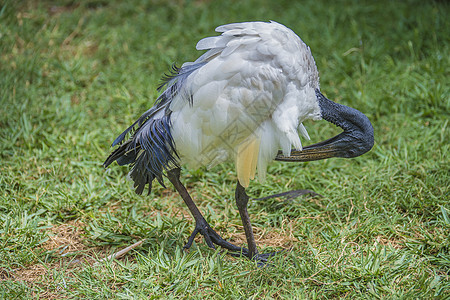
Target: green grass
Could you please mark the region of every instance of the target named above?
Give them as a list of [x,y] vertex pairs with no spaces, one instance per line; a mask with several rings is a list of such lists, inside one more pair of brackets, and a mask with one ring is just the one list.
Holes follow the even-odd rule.
[[[161,1],[32,1],[10,1],[0,3],[0,298],[53,298],[120,299],[157,297],[188,298],[247,298],[448,299],[450,295],[449,113],[450,109],[449,5],[444,1]],[[329,98],[361,110],[369,117],[375,128],[375,146],[369,153],[355,159],[332,159],[295,165],[276,162],[270,165],[266,183],[253,182],[248,192],[255,198],[294,189],[307,188],[322,194],[323,198],[299,198],[289,202],[278,199],[250,202],[249,210],[261,251],[289,250],[273,258],[269,267],[258,268],[254,262],[233,258],[219,251],[209,250],[200,237],[188,253],[181,250],[194,226],[186,207],[171,187],[166,190],[156,185],[150,196],[137,196],[125,177],[127,169],[115,165],[106,171],[100,166],[109,153],[112,140],[153,103],[161,76],[173,62],[193,61],[199,55],[194,46],[199,39],[212,34],[215,27],[226,23],[250,20],[275,20],[293,29],[312,49],[321,77],[321,90]],[[209,223],[226,238],[238,244],[244,243],[243,229],[233,199],[236,176],[232,164],[225,164],[210,170],[184,170],[183,179]],[[94,266],[94,261],[144,238],[144,244],[118,260]],[[306,124],[314,143],[340,131],[322,122]]]

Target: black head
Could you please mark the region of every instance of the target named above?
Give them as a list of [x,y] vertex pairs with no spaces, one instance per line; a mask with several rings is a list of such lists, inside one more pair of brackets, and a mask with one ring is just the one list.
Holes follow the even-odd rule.
[[290,157],[284,157],[280,152],[275,160],[288,161],[307,161],[318,160],[333,157],[339,157],[350,158],[359,156],[369,151],[374,146],[374,130],[368,118],[362,113],[356,109],[339,104],[332,101],[323,96],[317,88],[316,95],[323,119],[340,127],[345,131],[330,139],[308,146],[304,147],[302,151],[297,150],[293,150]]

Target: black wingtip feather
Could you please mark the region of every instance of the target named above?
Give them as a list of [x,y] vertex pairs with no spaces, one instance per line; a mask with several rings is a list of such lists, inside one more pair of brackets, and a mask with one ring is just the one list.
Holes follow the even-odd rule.
[[103,164],[104,168],[106,168],[112,163],[118,159],[119,159],[125,154],[127,146],[128,146],[127,144],[123,144],[113,151],[108,157]]
[[161,91],[166,85],[169,85],[169,82],[176,78],[179,75],[181,68],[176,66],[176,63],[173,63],[171,67],[169,69],[169,73],[165,73],[161,79],[161,84],[157,87],[157,91]]
[[[129,164],[133,167],[130,172],[130,176],[135,183],[136,193],[141,194],[148,183],[150,192],[153,180],[156,178],[161,185],[165,187],[163,179],[164,172],[179,166],[179,156],[171,133],[170,112],[168,108],[174,96],[181,94],[192,106],[193,98],[189,90],[186,86],[188,76],[207,63],[205,62],[187,65],[180,68],[173,64],[169,72],[162,78],[163,82],[158,88],[158,92],[165,87],[165,91],[158,97],[153,107],[146,112],[135,122],[114,140],[112,146],[118,146],[106,160],[104,164],[105,168],[109,166],[112,162],[117,161],[119,165],[125,165]],[[125,138],[131,133],[130,139],[124,142]],[[163,111],[164,116],[160,117]]]
[[[170,114],[157,119],[149,118],[143,122],[130,139],[116,148],[106,160],[104,164],[105,168],[115,161],[120,165],[126,165],[130,164],[132,167],[129,174],[130,178],[134,181],[134,185],[136,193],[141,195],[148,183],[150,194],[154,178],[165,188],[163,177],[164,172],[179,166],[178,161],[179,157],[176,151],[174,142],[170,130]],[[126,131],[121,135],[127,135]]]

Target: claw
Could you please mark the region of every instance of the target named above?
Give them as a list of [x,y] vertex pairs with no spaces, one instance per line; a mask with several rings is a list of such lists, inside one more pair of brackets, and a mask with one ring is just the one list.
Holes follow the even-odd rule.
[[284,248],[283,250],[267,253],[261,253],[256,254],[253,258],[253,260],[257,261],[257,266],[260,267],[265,267],[267,264],[269,258],[274,256],[280,253],[285,251]]
[[196,225],[194,230],[190,236],[187,243],[186,244],[183,248],[185,249],[189,249],[191,247],[194,240],[197,234],[199,233],[203,235],[206,243],[210,248],[215,249],[215,247],[213,243],[209,232],[207,232],[211,230],[215,233],[209,226],[206,222],[196,223]]
[[[202,234],[205,239],[206,244],[212,249],[216,249],[215,245],[221,246],[221,247],[230,251],[228,254],[234,257],[241,257],[243,256],[249,258],[249,253],[248,249],[243,247],[239,247],[223,239],[218,233],[213,230],[205,220],[196,223],[195,228],[189,238],[187,244],[182,248],[189,249],[192,245],[193,241],[198,233]],[[262,267],[266,266],[269,258],[275,256],[275,255],[285,251],[284,249],[280,251],[273,252],[267,253],[258,253],[254,255],[252,259],[256,261],[258,267]]]
[[195,237],[199,231],[199,230],[196,225],[194,230],[190,236],[187,243],[184,245],[183,249],[189,249],[191,247]]
[[237,246],[225,240],[209,226],[205,219],[196,222],[195,228],[189,238],[187,244],[182,248],[187,249],[191,247],[196,235],[199,233],[202,234],[205,239],[206,244],[213,249],[217,249],[213,244],[220,246],[225,249],[229,250],[235,253],[229,253],[235,256],[239,256],[243,255],[248,256],[248,250],[245,248]]

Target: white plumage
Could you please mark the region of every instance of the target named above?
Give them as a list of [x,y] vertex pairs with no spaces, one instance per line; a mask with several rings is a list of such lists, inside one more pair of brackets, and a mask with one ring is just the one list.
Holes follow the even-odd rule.
[[[183,67],[194,64],[207,63],[189,75],[184,85],[190,89],[185,93],[179,93],[174,97],[170,108],[172,112],[172,134],[182,164],[186,164],[193,169],[202,166],[212,167],[229,159],[235,160],[239,181],[245,188],[254,176],[257,165],[259,178],[264,180],[267,164],[275,158],[280,147],[286,156],[290,154],[292,146],[297,149],[302,149],[298,131],[306,138],[310,139],[302,123],[305,119],[321,119],[320,111],[316,98],[315,91],[319,86],[318,72],[309,48],[298,36],[285,26],[275,22],[248,22],[221,26],[215,29],[223,35],[201,39],[198,43],[197,50],[209,50],[193,63],[185,63]],[[191,105],[186,99],[186,95],[191,95],[192,99]]]
[[[241,254],[263,263],[274,253],[258,254],[247,209],[249,197],[244,190],[258,170],[259,179],[264,180],[268,163],[275,159],[284,161],[299,162],[323,159],[333,157],[356,157],[370,150],[374,144],[373,128],[367,117],[355,109],[333,102],[321,94],[317,69],[309,48],[296,34],[286,27],[275,22],[249,22],[219,26],[216,30],[222,35],[199,40],[197,50],[208,50],[194,62],[185,63],[180,69],[175,68],[160,89],[165,88],[156,103],[114,141],[113,146],[119,145],[104,163],[105,168],[115,160],[121,165],[132,165],[129,175],[140,195],[147,184],[150,192],[154,178],[164,185],[164,175],[168,178],[181,196],[195,219],[195,228],[184,248],[191,246],[197,233],[202,233],[209,248],[219,245],[237,255]],[[235,195],[237,204],[247,239],[248,249],[236,246],[224,240],[209,226],[180,180],[181,164],[196,169],[202,166],[212,167],[228,160],[234,160],[238,179]],[[299,133],[308,140],[308,134],[302,123],[306,119],[318,120],[322,118],[342,128],[345,131],[330,139],[302,148]],[[299,195],[306,191],[296,190],[288,193]],[[130,132],[131,138],[124,140]]]

